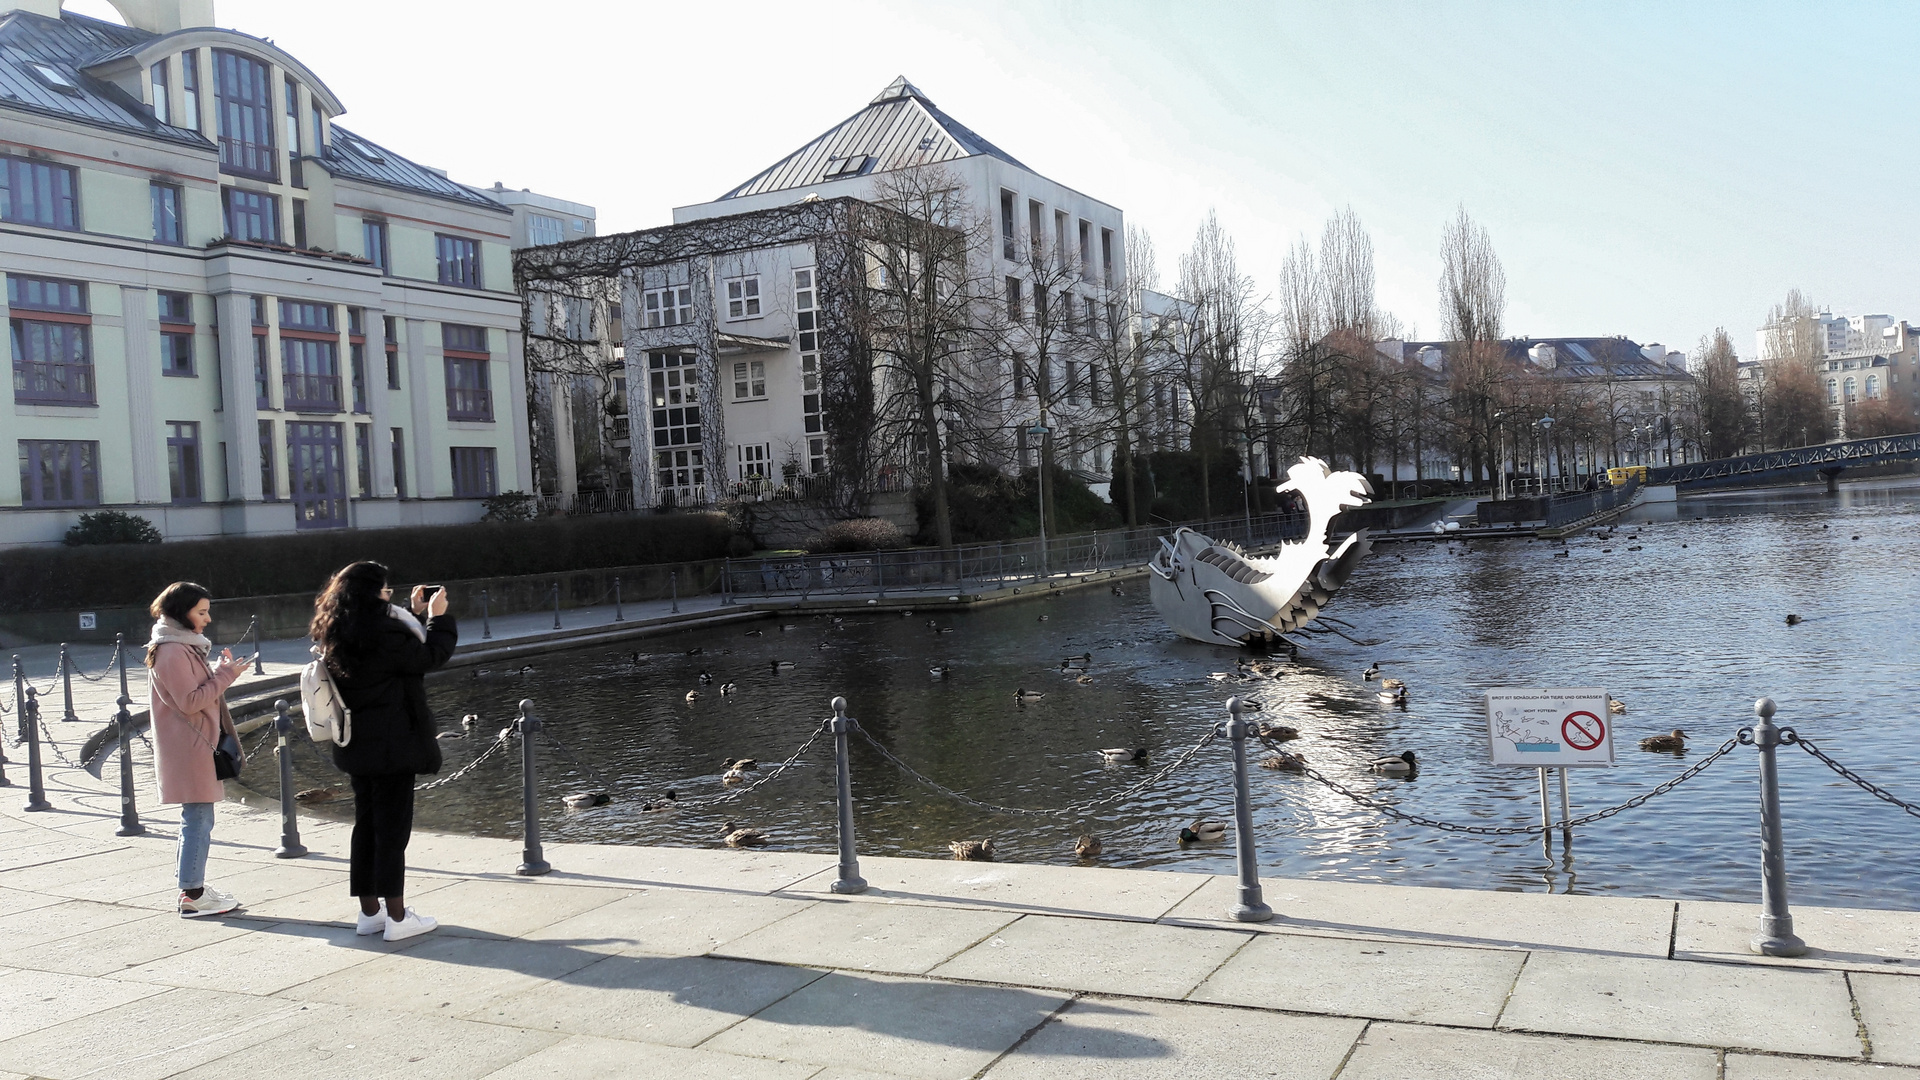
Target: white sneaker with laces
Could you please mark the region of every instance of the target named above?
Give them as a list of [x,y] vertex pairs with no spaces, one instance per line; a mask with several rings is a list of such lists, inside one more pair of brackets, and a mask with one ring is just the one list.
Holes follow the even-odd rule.
[[390,942],[403,940],[430,932],[437,927],[437,920],[431,917],[421,916],[411,906],[404,908],[404,918],[398,921],[388,919],[384,932],[384,940]]
[[360,936],[368,936],[384,932],[390,921],[383,908],[372,915],[359,912],[356,929],[356,934]]
[[197,899],[191,898],[183,890],[179,898],[179,909],[181,916],[189,918],[202,916],[223,914],[231,911],[239,906],[239,902],[235,897],[209,885],[203,887],[201,896]]

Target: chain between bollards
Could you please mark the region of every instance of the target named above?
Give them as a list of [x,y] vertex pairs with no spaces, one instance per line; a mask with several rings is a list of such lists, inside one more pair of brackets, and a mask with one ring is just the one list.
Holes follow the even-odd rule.
[[260,676],[265,674],[261,656],[262,648],[260,622],[259,615],[250,616],[249,632],[252,638],[253,648],[252,662],[254,675]]
[[481,592],[482,621],[483,627],[482,640],[491,639],[489,608],[489,597],[488,590],[483,588]]
[[551,869],[550,863],[544,859],[539,830],[539,821],[536,803],[536,734],[540,728],[540,722],[533,710],[531,699],[523,699],[520,703],[515,725],[520,731],[522,750],[524,835],[523,861],[515,873],[523,876],[536,876],[548,873]]
[[[24,700],[24,676],[19,656],[15,654],[12,658],[12,665],[14,684],[14,710],[18,721],[24,729],[24,714],[22,710],[22,704]],[[14,785],[5,773],[4,766],[8,761],[5,752],[5,739],[0,737],[0,787],[10,787]]]
[[120,778],[121,824],[115,833],[119,836],[144,835],[146,831],[139,819],[135,797],[135,786],[131,759],[132,725],[123,635],[116,633],[116,651],[120,689],[117,701],[119,708],[114,720],[117,732]]
[[624,622],[621,582],[620,576],[616,576],[614,580],[613,591],[616,609],[614,622]]
[[39,740],[39,712],[38,695],[35,688],[28,684],[24,706],[20,707],[23,738],[28,748],[29,798],[23,809],[29,812],[47,811],[52,808],[45,796],[42,774],[42,765]]
[[1771,698],[1761,698],[1753,705],[1758,721],[1752,730],[1751,739],[1759,753],[1762,856],[1762,910],[1759,933],[1750,943],[1751,950],[1762,955],[1788,957],[1804,955],[1807,951],[1806,943],[1794,934],[1788,903],[1779,802],[1779,789],[1775,751],[1781,740],[1780,729],[1771,721],[1778,708]]
[[1237,921],[1262,922],[1272,920],[1274,913],[1264,902],[1260,884],[1253,836],[1250,788],[1245,749],[1250,726],[1243,716],[1244,706],[1240,697],[1234,696],[1226,702],[1230,717],[1226,730],[1231,746],[1233,773],[1236,852],[1239,877],[1238,902],[1228,909],[1228,914]]
[[847,716],[846,698],[835,696],[830,703],[834,714],[829,726],[835,738],[835,748],[839,837],[839,858],[838,877],[830,886],[830,891],[837,894],[853,894],[865,891],[869,885],[859,873],[853,826],[848,735],[853,722]]
[[59,664],[63,688],[64,709],[62,722],[75,722],[79,720],[74,708],[72,681],[73,666],[68,644],[60,643]]
[[273,725],[276,741],[275,749],[279,770],[281,833],[280,845],[274,850],[275,857],[284,859],[297,858],[308,854],[308,849],[302,844],[297,825],[296,803],[293,788],[292,747],[288,740],[293,728],[286,699],[277,699],[274,704],[275,716]]

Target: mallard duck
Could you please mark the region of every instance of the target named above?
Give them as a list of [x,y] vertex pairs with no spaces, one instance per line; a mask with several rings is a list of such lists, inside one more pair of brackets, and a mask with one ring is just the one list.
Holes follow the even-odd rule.
[[1380,681],[1382,690],[1400,690],[1406,688],[1406,684],[1403,680],[1395,678],[1385,678]]
[[723,823],[723,844],[732,847],[742,847],[765,846],[769,841],[768,833],[758,828],[738,826],[732,819]]
[[1608,700],[1608,709],[1610,714],[1617,715],[1625,714],[1628,710],[1623,701],[1609,697]]
[[771,670],[775,673],[791,670],[796,667],[796,662],[785,660],[772,660],[770,663]]
[[1570,551],[1563,549],[1553,553],[1552,557],[1561,558],[1570,558]]
[[1790,613],[1785,616],[1785,624],[1789,626],[1798,625],[1804,621],[1801,615]]
[[713,683],[714,678],[709,671],[703,670],[698,675],[698,682],[702,685],[709,685]]
[[461,730],[457,732],[439,732],[436,737],[443,740],[462,739],[466,738],[473,733],[479,721],[478,714],[467,714],[461,718]]
[[686,693],[685,697],[685,701],[690,704],[694,702],[701,696],[701,692],[697,690],[691,690]]
[[913,615],[913,611],[910,609],[902,609],[899,614],[903,617],[909,617]]
[[756,629],[746,632],[744,636],[749,637],[758,637],[763,636],[764,632],[763,630]]
[[1210,819],[1199,819],[1180,829],[1179,838],[1182,843],[1217,840],[1223,837],[1227,828],[1223,822]]
[[694,647],[685,651],[684,655],[689,656],[698,656],[703,654],[704,650],[700,647]]
[[1681,729],[1675,729],[1670,734],[1652,736],[1641,739],[1639,745],[1642,750],[1657,752],[1677,752],[1685,750],[1686,735]]
[[1092,657],[1090,652],[1080,654],[1066,657],[1062,661],[1064,667],[1070,665],[1084,667],[1090,664]]
[[1257,733],[1260,738],[1276,741],[1288,741],[1300,738],[1301,733],[1298,729],[1290,726],[1275,724],[1271,725],[1262,723],[1257,728]]
[[1084,834],[1077,839],[1075,846],[1075,854],[1082,859],[1091,859],[1099,855],[1103,849],[1102,841],[1096,836],[1092,834]]
[[1097,752],[1108,762],[1125,762],[1145,759],[1148,754],[1148,748],[1114,748],[1102,749]]
[[674,789],[668,789],[665,793],[663,800],[658,802],[651,801],[643,802],[639,808],[642,812],[653,813],[676,809],[677,793]]
[[722,773],[721,782],[729,785],[744,782],[747,778],[745,773],[738,769],[729,768]]
[[929,668],[929,673],[931,677],[942,679],[949,678],[951,671],[951,665],[943,663]]
[[1023,688],[1015,690],[1014,699],[1017,703],[1022,703],[1035,702],[1044,698],[1045,694],[1037,691],[1030,691]]
[[1257,712],[1264,711],[1264,704],[1259,700],[1247,698],[1243,698],[1241,701],[1243,711]]
[[731,696],[737,689],[737,683],[729,681],[719,686],[719,692],[724,696]]
[[295,793],[294,798],[297,803],[318,803],[331,801],[337,797],[339,793],[338,788],[328,787],[321,787],[302,790]]
[[778,629],[783,632],[790,632],[797,629],[797,624],[781,624]]
[[563,804],[569,809],[580,810],[604,805],[610,802],[610,796],[604,792],[595,791],[589,792],[569,794],[562,797]]
[[942,626],[937,628],[935,632],[941,634],[949,634],[954,632],[954,627],[950,626]]
[[1274,770],[1294,772],[1303,772],[1305,768],[1304,756],[1287,752],[1278,752],[1262,759],[1259,763],[1260,767]]
[[1074,681],[1078,685],[1092,685],[1094,681],[1090,675],[1084,673],[1077,676]]
[[1363,672],[1363,680],[1367,681],[1371,681],[1378,677],[1381,672],[1377,661],[1371,663]]
[[1126,595],[1123,589],[1118,586],[1112,586],[1110,589],[1111,594],[1115,596],[1124,596]]
[[1384,775],[1409,775],[1417,770],[1417,761],[1413,751],[1407,750],[1398,755],[1382,757],[1372,760],[1368,766],[1371,771]]
[[536,669],[530,664],[527,664],[518,669],[518,674],[525,676],[534,674]]
[[981,840],[961,840],[951,841],[948,846],[955,859],[965,861],[993,861],[994,855],[993,841],[989,838]]
[[1384,703],[1398,705],[1406,705],[1408,698],[1408,691],[1403,687],[1396,690],[1378,692],[1377,697]]
[[1045,622],[1049,621],[1049,616],[1045,614],[1037,616],[1037,622]]
[[926,623],[926,627],[930,630],[938,632],[939,628],[939,625],[936,619],[929,618]]
[[729,759],[722,764],[724,768],[730,770],[753,771],[757,770],[757,760],[750,758],[741,758],[739,759]]

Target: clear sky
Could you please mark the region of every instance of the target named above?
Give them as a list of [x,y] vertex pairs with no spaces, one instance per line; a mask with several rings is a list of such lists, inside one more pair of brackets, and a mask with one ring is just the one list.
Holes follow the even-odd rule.
[[[312,67],[347,105],[344,126],[473,184],[503,183],[597,206],[603,231],[667,224],[672,206],[712,199],[852,113],[903,73],[943,109],[1043,174],[1114,204],[1154,235],[1164,279],[1210,206],[1238,241],[1244,267],[1271,290],[1285,245],[1350,203],[1375,237],[1381,305],[1426,336],[1436,333],[1439,234],[1458,203],[1487,227],[1509,277],[1507,332],[1540,336],[1618,334],[1684,348],[1724,324],[1744,355],[1767,308],[1794,285],[1835,310],[1920,320],[1913,256],[1920,143],[1904,127],[1920,93],[1920,68],[1907,53],[1920,12],[1914,5],[1638,3],[1148,3],[981,0],[971,3],[484,3],[216,0],[219,23],[272,39]],[[74,10],[98,11],[105,0],[76,0]]]

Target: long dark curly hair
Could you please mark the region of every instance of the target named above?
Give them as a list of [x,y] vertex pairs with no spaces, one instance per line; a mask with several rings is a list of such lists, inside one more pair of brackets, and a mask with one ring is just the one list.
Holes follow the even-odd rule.
[[315,614],[310,626],[310,637],[320,647],[322,657],[335,675],[346,675],[345,658],[370,640],[374,630],[387,616],[388,601],[381,596],[389,581],[389,569],[378,562],[358,561],[335,573],[315,602]]

